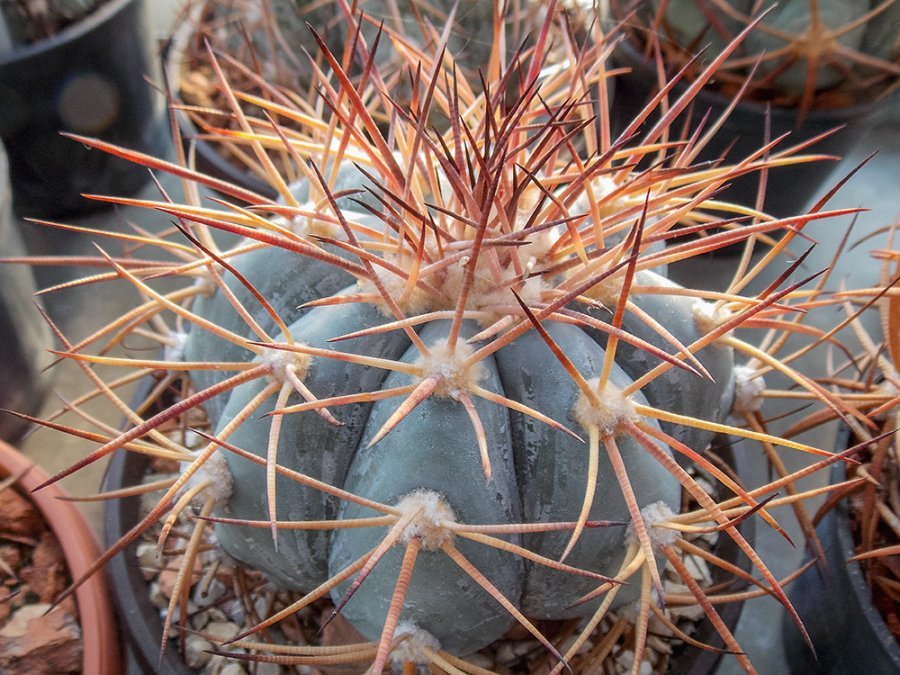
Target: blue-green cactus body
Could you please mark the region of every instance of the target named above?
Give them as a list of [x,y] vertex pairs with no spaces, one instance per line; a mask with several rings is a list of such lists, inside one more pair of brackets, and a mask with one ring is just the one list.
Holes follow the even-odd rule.
[[[706,47],[708,58],[714,58],[743,27],[740,21],[716,7],[715,2],[708,0],[653,0],[651,6],[658,10],[665,2],[665,10],[662,26],[663,35],[683,47],[698,50]],[[752,0],[727,0],[732,9],[741,14],[747,14],[752,7]]]
[[[369,449],[368,443],[397,406],[396,401],[386,400],[373,404],[360,449],[356,453],[344,488],[387,504],[396,504],[401,498],[422,488],[440,494],[453,511],[458,522],[480,524],[523,522],[510,433],[509,414],[505,408],[476,399],[475,403],[487,435],[493,475],[489,482],[484,475],[474,434],[464,407],[450,398],[432,397],[418,406],[394,431]],[[404,604],[404,617],[436,636],[445,649],[464,654],[498,639],[512,623],[512,617],[443,553],[423,550]],[[367,637],[378,638],[396,582],[401,551],[392,551],[392,559],[379,564],[343,611],[346,617]],[[507,597],[517,599],[522,595],[522,561],[510,554],[462,540],[457,542],[460,550]],[[384,529],[361,531],[335,531],[329,571],[336,573],[380,542],[385,533]],[[421,336],[427,347],[448,336],[449,322],[435,322],[424,327]],[[480,385],[495,392],[503,391],[498,371],[490,358],[485,361],[485,376]],[[343,504],[338,517],[342,519],[376,514],[355,504]],[[384,383],[385,388],[412,383],[408,375],[393,372]],[[418,349],[411,347],[402,360],[411,364],[419,357]],[[349,584],[343,584],[333,595],[338,601]],[[463,335],[478,332],[471,324]]]
[[[866,24],[866,29],[861,46],[862,51],[873,56],[896,64],[900,63],[900,2],[895,1]],[[880,2],[873,2],[873,8],[880,4]]]
[[[555,522],[576,521],[581,509],[586,487],[587,445],[519,413],[512,413],[513,438],[525,522]],[[580,391],[537,334],[527,333],[497,353],[506,394],[578,430],[578,424],[574,411],[581,395]],[[529,616],[554,619],[567,618],[593,612],[596,603],[573,607],[576,600],[597,586],[596,580],[575,576],[532,563],[527,563],[523,609]],[[619,436],[616,441],[630,476],[640,487],[638,498],[641,507],[661,500],[675,510],[680,494],[678,486],[666,470],[629,437]],[[569,565],[614,575],[618,570],[626,551],[626,533],[623,527],[590,528],[582,533],[579,542],[566,559]],[[605,353],[584,331],[571,325],[547,322],[547,330],[585,377],[592,378],[599,375]],[[588,519],[628,522],[630,515],[605,450],[601,447],[599,477]],[[524,545],[552,559],[560,559],[571,536],[570,531],[526,535]],[[632,380],[617,366],[611,376],[612,384],[622,389]],[[619,593],[616,606],[634,597],[634,592]],[[645,398],[638,393],[634,400],[645,404]],[[543,361],[541,368],[533,367],[537,360]]]
[[[430,395],[377,443],[371,441],[405,397],[337,407],[332,411],[344,426],[331,426],[313,411],[286,415],[278,443],[278,463],[363,497],[393,507],[420,490],[439,497],[461,525],[576,521],[587,489],[589,445],[529,416],[471,395],[487,440],[493,476],[486,478],[472,422],[454,389]],[[436,545],[422,545],[400,617],[431,633],[444,649],[460,654],[470,653],[499,638],[514,621],[508,612]],[[219,541],[229,553],[263,571],[282,586],[308,591],[346,568],[385,539],[387,526],[325,530],[280,529],[277,550],[268,529],[218,525]],[[482,361],[471,375],[480,387],[522,403],[563,424],[586,440],[588,432],[578,410],[582,393],[538,333],[530,330]],[[451,533],[448,540],[513,604],[531,618],[559,619],[582,615],[597,604],[573,607],[575,600],[599,586],[598,580],[559,572]],[[384,310],[366,302],[314,307],[288,326],[293,339],[304,345],[420,364],[422,356],[400,329],[334,343],[331,338],[387,322]],[[713,383],[675,369],[631,397],[635,403],[720,421],[732,395],[730,350],[710,347],[697,354],[717,381]],[[312,356],[303,382],[319,398],[416,384],[412,375]],[[368,639],[379,639],[398,576],[404,546],[393,546],[343,608],[343,613]],[[661,502],[677,511],[681,485],[662,465],[626,434],[614,434],[639,507]],[[279,477],[277,485],[278,520],[353,519],[381,514]],[[585,528],[565,563],[610,576],[617,574],[631,536],[623,525],[606,528]],[[269,519],[264,467],[226,454],[236,487],[222,515],[264,522]],[[597,377],[604,361],[603,334],[581,326],[544,321],[545,328],[585,379]],[[633,301],[685,344],[700,336],[693,300],[646,293]],[[629,522],[632,517],[601,441],[598,478],[588,519]],[[335,286],[319,266],[296,255],[282,275],[316,287],[285,291],[279,311]],[[226,440],[264,457],[269,439],[270,418],[259,419],[274,406],[274,395]],[[621,390],[659,361],[621,343],[609,383]],[[500,536],[550,559],[559,559],[572,535],[571,529],[558,532]],[[271,379],[238,386],[221,410],[209,409],[218,434]],[[419,336],[433,353],[447,336],[451,322],[437,321],[418,326]],[[273,267],[266,258],[242,260],[248,279],[264,279]],[[627,329],[672,352],[673,346],[631,317]],[[700,451],[709,435],[675,429],[671,432]],[[226,358],[220,341],[196,339],[193,349],[205,344],[210,360]],[[462,327],[459,346],[483,327],[467,320]],[[641,273],[637,284],[666,285],[667,281]],[[332,590],[332,600],[340,602],[352,577]],[[616,605],[630,601],[637,590],[622,589]],[[213,297],[203,306],[224,312],[220,297]],[[652,418],[642,418],[642,423],[657,428]],[[245,326],[240,333],[255,339]]]
[[[250,289],[266,300],[285,324],[289,326],[307,311],[302,305],[313,300],[330,296],[353,283],[353,276],[327,262],[303,256],[293,251],[276,247],[260,245],[257,249],[239,255],[228,261],[243,278],[244,282],[227,272],[223,272],[223,280],[237,301],[243,306],[262,329],[269,333],[276,331],[276,322]],[[233,344],[203,329],[189,332],[185,345],[185,358],[190,361],[213,358],[225,362],[243,362],[252,358],[252,353],[239,344]],[[248,339],[260,339],[249,331],[244,321],[224,293],[219,292],[210,296],[200,295],[194,302],[193,311],[218,326]],[[341,208],[358,210],[357,201],[376,209],[380,203],[363,187],[373,187],[352,163],[345,163],[340,166],[333,190],[339,193],[354,191],[336,200]],[[221,371],[198,371],[192,375],[195,388],[203,389],[222,381],[231,373]],[[302,179],[291,185],[292,194],[299,204],[305,204],[309,198],[309,183]],[[207,413],[218,419],[226,399],[216,397],[207,402]],[[327,254],[349,257],[347,253],[335,247],[322,246]],[[356,221],[376,224],[373,216],[356,212]],[[244,240],[246,247],[259,244],[252,240]],[[279,224],[285,227],[288,223],[286,219],[280,219]]]
[[[709,374],[709,379],[702,379],[685,370],[672,367],[664,377],[651,381],[641,391],[656,405],[669,412],[710,420],[722,420],[730,410],[734,392],[733,351],[725,346],[713,344],[698,351],[695,356]],[[641,310],[651,317],[679,343],[687,347],[704,335],[697,321],[697,311],[701,303],[697,299],[671,294],[641,293],[632,295],[632,302]],[[661,363],[660,358],[623,341],[619,341],[617,362],[632,379],[638,378]],[[627,313],[623,321],[623,329],[628,333],[671,354],[676,351],[671,342],[632,313]],[[660,428],[678,441],[699,452],[706,448],[714,434],[705,430],[664,421]],[[638,273],[635,284],[676,289],[677,285],[656,273],[644,271]],[[581,307],[582,311],[596,319],[608,321],[610,312],[598,307]],[[602,345],[606,344],[607,334],[598,329],[586,328],[587,332]],[[683,462],[682,456],[676,453],[676,458]]]
[[[812,12],[810,0],[787,0],[779,3],[765,19],[764,24],[792,36],[800,36],[808,33],[811,23]],[[780,59],[762,63],[761,74],[778,71],[774,81],[779,89],[793,95],[801,95],[807,88],[807,73],[810,62],[806,52],[802,51],[795,54],[797,62],[783,69],[784,60]],[[817,6],[820,18],[826,30],[835,31],[850,24],[868,11],[871,5],[870,0],[818,0]],[[758,54],[771,53],[786,47],[788,43],[782,38],[759,29],[748,35],[745,45],[749,53]],[[815,90],[822,90],[840,83],[846,76],[845,72],[826,63],[819,63],[815,75]],[[841,32],[837,37],[838,42],[845,48],[856,50],[860,48],[866,28],[865,22],[851,30]],[[818,45],[812,44],[804,48],[812,52],[818,49]]]
[[[313,411],[291,414],[284,417],[278,459],[281,464],[334,485],[341,485],[362,433],[368,412],[361,405],[335,411],[343,426],[335,427]],[[251,562],[285,587],[307,590],[327,580],[328,532],[309,531],[298,537],[289,531],[282,531],[276,552],[270,531],[219,527],[218,540],[234,557]],[[316,307],[289,327],[293,335],[302,335],[307,346],[397,359],[409,344],[405,334],[389,333],[333,344],[326,342],[333,336],[379,325],[385,319],[376,308],[368,305]],[[341,361],[319,358],[312,363],[305,378],[306,384],[322,398],[379,389],[384,376],[384,371]],[[228,508],[230,517],[254,519],[267,512],[266,491],[261,467],[230,453],[227,457],[234,482],[233,494]],[[334,519],[339,500],[313,488],[301,486],[287,478],[279,477],[276,484],[278,517],[291,520]],[[230,436],[230,442],[264,455],[271,421],[261,416],[273,409],[275,401],[273,396]],[[219,419],[217,433],[269,383],[258,379],[235,390]],[[288,405],[303,402],[296,393],[288,401]]]

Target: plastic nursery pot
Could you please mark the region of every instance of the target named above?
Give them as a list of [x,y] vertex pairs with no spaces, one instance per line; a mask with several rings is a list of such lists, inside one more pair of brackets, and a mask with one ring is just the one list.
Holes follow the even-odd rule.
[[44,217],[78,213],[101,208],[105,204],[82,198],[83,193],[133,194],[150,178],[146,168],[84,146],[59,134],[63,131],[89,136],[145,152],[158,152],[164,136],[157,96],[146,80],[153,62],[149,54],[149,38],[143,0],[109,0],[88,16],[50,38],[0,54],[0,135],[7,144],[16,211],[22,215]]
[[[113,593],[113,600],[134,656],[142,668],[142,672],[163,675],[189,675],[196,672],[185,664],[177,648],[174,636],[160,663],[158,654],[164,625],[159,610],[150,600],[148,585],[137,563],[137,543],[133,543],[107,564],[106,570]],[[114,454],[107,467],[103,487],[107,491],[141,483],[149,467],[149,457],[140,454],[120,452]],[[676,647],[667,671],[669,675],[701,675],[714,672],[722,653],[681,645]],[[139,521],[139,499],[110,500],[105,507],[105,544],[110,547]],[[718,437],[712,442],[717,454],[738,476],[747,474],[749,453],[742,452],[723,437]],[[723,534],[712,552],[746,571],[750,571],[750,562],[741,552],[733,540]],[[708,619],[698,623],[694,637],[702,642],[721,647],[721,641]],[[743,607],[742,603],[731,603],[718,607],[721,617],[730,630],[734,630]],[[755,522],[747,518],[738,528],[748,542],[753,543],[755,536]],[[712,571],[713,583],[724,583],[730,576],[715,567]],[[731,587],[731,591],[741,591],[740,587]]]
[[[249,169],[241,166],[228,158],[223,152],[219,144],[208,141],[201,137],[201,131],[184,110],[175,110],[175,117],[182,143],[186,152],[193,154],[196,169],[211,176],[252,191],[266,198],[274,199],[278,196],[276,190],[264,180]],[[187,18],[165,42],[160,52],[167,83],[170,89],[171,101],[177,107],[185,104],[180,95],[180,84],[182,75],[188,66],[188,46],[191,40],[197,40],[200,20],[202,15],[199,11],[193,11],[188,14]]]
[[[79,578],[101,555],[93,532],[76,505],[61,499],[67,495],[57,486],[51,485],[35,492],[30,492],[48,479],[48,475],[11,446],[0,440],[0,479],[27,471],[16,483],[37,507],[59,542],[72,578]],[[82,672],[86,675],[121,675],[125,670],[117,626],[106,581],[102,574],[94,574],[75,591],[83,642]]]
[[[825,562],[807,571],[790,586],[789,596],[805,625],[816,651],[814,657],[792,623],[783,625],[785,652],[792,673],[801,674],[843,675],[847,673],[864,673],[877,674],[900,673],[900,646],[871,600],[870,590],[861,566],[856,562],[848,562],[855,550],[846,500],[824,517],[816,529],[825,552]],[[833,484],[846,480],[845,466],[840,463],[832,467],[830,479]],[[842,427],[838,434],[836,447],[840,450],[849,447],[850,433],[848,427]]]
[[[35,285],[30,268],[22,265],[0,264],[0,347],[4,355],[0,362],[0,407],[30,414],[36,413],[44,400],[51,378],[50,374],[41,372],[49,360],[46,350],[53,345],[48,326],[34,306]],[[0,256],[19,256],[25,253],[17,223],[12,213],[10,187],[5,153],[0,143]],[[0,415],[0,438],[10,441],[16,440],[27,427],[28,423],[11,415]]]
[[[867,120],[877,108],[876,103],[846,108],[812,109],[802,121],[796,108],[772,106],[742,99],[737,105],[723,125],[700,154],[696,161],[716,161],[726,154],[727,161],[737,162],[765,145],[767,123],[770,140],[789,133],[771,152],[777,152],[829,131],[838,130],[804,150],[803,154],[845,155],[861,137],[867,126]],[[656,66],[626,37],[617,44],[612,56],[614,64],[629,71],[616,77],[616,91],[611,112],[613,128],[617,133],[622,131],[658,91]],[[769,169],[763,210],[776,218],[799,215],[833,172],[837,162],[825,160]],[[671,127],[679,130],[690,113],[690,130],[695,130],[709,112],[706,128],[721,115],[732,101],[706,86],[698,93],[693,102]],[[717,198],[751,207],[755,206],[760,180],[759,171],[734,179]],[[669,93],[669,100],[674,101],[686,90],[687,84],[678,82]],[[643,125],[648,130],[657,118],[652,115]]]

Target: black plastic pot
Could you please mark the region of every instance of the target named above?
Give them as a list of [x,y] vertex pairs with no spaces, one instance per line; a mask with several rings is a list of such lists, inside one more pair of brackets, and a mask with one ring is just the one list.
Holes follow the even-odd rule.
[[[105,570],[115,609],[132,656],[139,666],[142,673],[158,673],[162,675],[189,675],[195,671],[187,666],[177,648],[175,639],[171,641],[161,660],[159,654],[163,625],[159,610],[151,601],[148,584],[141,571],[137,561],[137,541],[107,563]],[[149,460],[146,456],[121,451],[114,454],[107,467],[102,486],[104,491],[140,484],[149,468]],[[107,503],[104,510],[104,529],[103,544],[108,548],[112,546],[140,520],[140,501],[136,499],[118,499]]]
[[145,152],[158,152],[165,137],[159,98],[145,79],[153,68],[143,0],[110,0],[93,13],[53,37],[0,55],[0,135],[7,145],[16,211],[22,215],[46,217],[83,212],[103,207],[102,203],[84,199],[82,193],[134,194],[150,177],[146,168],[84,146],[60,135],[60,130],[93,137]]
[[[765,145],[767,118],[770,128],[769,139],[774,139],[785,133],[791,134],[771,151],[777,152],[829,131],[842,128],[803,151],[803,154],[846,155],[860,138],[867,127],[867,120],[878,107],[874,104],[849,108],[811,110],[804,119],[799,118],[798,109],[772,106],[745,100],[738,103],[722,127],[698,157],[697,161],[714,161],[726,154],[726,162],[737,162]],[[627,126],[658,91],[656,65],[627,39],[623,39],[612,53],[615,66],[631,70],[616,77],[616,91],[611,112],[613,127],[617,134]],[[768,173],[764,210],[777,218],[800,214],[833,172],[836,162],[826,160],[770,169]],[[731,100],[717,93],[710,85],[698,92],[692,105],[675,120],[671,127],[680,131],[690,115],[690,130],[695,130],[709,112],[707,127],[731,104]],[[751,207],[755,206],[760,177],[757,171],[733,180],[717,198]],[[674,102],[686,89],[688,85],[678,82],[669,93],[669,100]],[[648,130],[657,119],[658,115],[651,115],[643,126]]]
[[[163,623],[158,609],[150,601],[147,583],[137,565],[136,542],[108,563],[106,569],[116,608],[134,656],[140,664],[143,672],[161,675],[189,675],[195,671],[186,666],[177,650],[174,639],[170,643],[162,662],[158,662]],[[103,490],[107,491],[142,483],[150,462],[146,456],[132,453],[119,452],[113,455],[105,474]],[[137,523],[139,518],[139,501],[135,499],[121,499],[106,503],[104,519],[104,542],[107,547],[111,546]],[[718,652],[701,650],[683,645],[677,647],[670,662],[669,675],[701,675],[714,672],[722,655]],[[750,563],[730,537],[722,536],[713,553],[745,570],[750,571]],[[719,455],[739,476],[749,468],[747,453],[734,450],[727,441],[715,447]],[[730,603],[718,608],[723,621],[733,631],[738,621],[743,605],[738,603]],[[702,621],[693,637],[715,646],[721,646],[721,640],[709,621]],[[738,528],[751,545],[755,537],[755,522],[748,518]],[[712,568],[713,583],[724,583],[732,577],[718,568]],[[736,585],[731,591],[743,590]]]
[[[855,554],[855,548],[845,501],[827,514],[816,528],[826,554],[825,563],[808,571],[791,585],[789,596],[804,623],[816,650],[814,657],[792,623],[783,625],[786,660],[794,674],[844,675],[850,673],[865,673],[869,675],[900,673],[900,646],[872,602],[869,588],[860,563],[847,561]],[[830,472],[831,483],[837,483],[846,480],[845,466],[836,463]],[[838,436],[837,448],[842,449],[849,447],[849,429],[843,427]]]

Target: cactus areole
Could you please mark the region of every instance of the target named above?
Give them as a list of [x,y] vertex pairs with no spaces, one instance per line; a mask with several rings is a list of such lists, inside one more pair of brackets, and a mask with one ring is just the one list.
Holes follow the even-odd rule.
[[[629,547],[636,545],[634,516],[640,509],[643,528],[655,532],[646,509],[678,513],[682,488],[670,465],[672,451],[655,439],[664,434],[701,451],[712,433],[644,416],[647,407],[719,422],[730,408],[733,386],[731,349],[713,344],[688,357],[707,370],[704,375],[664,363],[653,350],[673,352],[702,338],[715,321],[697,299],[679,295],[673,283],[647,270],[630,275],[620,263],[576,288],[577,272],[543,273],[557,261],[561,229],[524,224],[498,231],[468,226],[384,254],[369,280],[358,281],[333,263],[279,249],[251,251],[234,258],[228,294],[218,290],[196,301],[196,314],[259,347],[253,352],[198,327],[189,334],[184,357],[189,361],[231,362],[252,358],[270,374],[234,388],[224,402],[210,401],[208,409],[216,437],[286,468],[279,475],[242,455],[224,451],[233,480],[232,492],[217,508],[223,519],[272,522],[272,528],[218,523],[218,542],[233,556],[265,572],[278,585],[308,593],[332,580],[330,594],[344,616],[366,637],[377,640],[387,625],[412,627],[451,653],[466,655],[502,637],[520,614],[529,619],[564,619],[593,613],[603,597],[579,604],[579,599],[603,585],[616,589],[614,607],[636,600],[640,586],[605,581],[619,572]],[[377,238],[385,224],[343,198],[321,208]],[[288,329],[279,341],[262,344],[249,326],[254,322],[268,334],[279,334],[271,314],[252,300],[250,287],[269,302]],[[334,192],[367,184],[353,166],[342,168]],[[629,298],[615,346],[609,346],[612,314],[624,293]],[[225,375],[205,370],[194,375],[197,390],[224,380]],[[251,322],[233,312],[234,298],[253,310]],[[353,260],[332,242],[321,249],[338,260]],[[662,364],[663,373],[634,388],[634,382]],[[308,182],[291,188],[300,203],[308,197]],[[517,246],[483,246],[505,235]],[[457,243],[479,237],[475,253]],[[412,574],[396,602],[404,570]],[[567,292],[571,297],[550,306],[548,301]]]

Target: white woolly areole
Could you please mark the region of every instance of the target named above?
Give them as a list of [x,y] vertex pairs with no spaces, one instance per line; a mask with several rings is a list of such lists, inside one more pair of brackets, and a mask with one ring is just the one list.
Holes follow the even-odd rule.
[[[428,280],[441,294],[432,304],[433,309],[454,310],[465,289],[467,310],[489,313],[487,317],[477,317],[478,322],[484,327],[509,314],[509,308],[517,305],[510,289],[515,290],[525,304],[533,307],[541,302],[542,292],[547,288],[541,274],[523,279],[523,269],[526,277],[529,270],[543,266],[543,259],[549,249],[531,251],[534,244],[529,244],[516,251],[505,252],[510,256],[518,256],[519,268],[509,259],[500,260],[500,277],[493,276],[487,256],[483,253],[479,257],[471,284],[466,288],[471,258],[466,255],[432,275]],[[538,243],[546,240],[541,237],[535,237]]]
[[583,295],[597,301],[608,308],[614,307],[618,302],[623,292],[625,275],[625,271],[619,271],[584,291]]
[[394,634],[394,639],[405,638],[390,654],[391,664],[402,667],[404,663],[413,663],[426,665],[432,662],[426,651],[434,652],[440,650],[440,642],[430,633],[420,628],[408,620],[399,621]]
[[732,318],[732,313],[723,307],[711,302],[700,299],[694,301],[693,310],[694,317],[698,327],[702,334],[709,334]]
[[[613,178],[607,175],[600,175],[590,181],[590,189],[596,203],[598,212],[602,219],[613,217],[613,223],[618,231],[613,234],[614,241],[618,242],[624,237],[638,216],[633,210],[626,220],[621,217],[616,218],[616,215],[638,206],[643,207],[645,197],[645,193],[637,193],[626,191],[619,192],[615,197],[610,197],[623,186]],[[591,202],[588,196],[587,190],[584,190],[575,201],[570,209],[570,213],[592,213]],[[645,226],[657,221],[658,217],[651,215],[646,219]],[[627,224],[627,228],[622,227]]]
[[[674,545],[681,535],[676,531],[661,524],[668,521],[675,515],[671,508],[663,501],[658,501],[647,505],[641,509],[641,516],[645,524],[652,544],[657,548]],[[638,542],[633,523],[628,526],[627,535],[631,542]]]
[[446,339],[435,342],[429,349],[429,354],[421,356],[415,363],[423,369],[422,379],[433,377],[438,379],[439,383],[434,392],[435,396],[457,400],[459,396],[484,379],[486,375],[485,367],[480,361],[467,366],[465,361],[474,352],[473,347],[459,340],[453,350],[450,349]]
[[573,410],[575,418],[583,428],[588,429],[592,426],[598,427],[602,433],[617,435],[622,424],[628,422],[635,422],[638,418],[634,405],[630,398],[625,396],[618,387],[608,381],[602,391],[599,388],[599,377],[587,381],[599,401],[595,404],[582,392]]
[[183,360],[185,347],[187,340],[187,333],[179,331],[173,331],[169,334],[170,342],[165,344],[163,348],[163,360],[170,362],[178,362]]
[[754,376],[755,370],[747,366],[739,365],[734,368],[735,390],[732,411],[736,414],[746,414],[754,412],[760,409],[763,400],[761,395],[765,388],[766,384],[763,376]]
[[[430,309],[431,302],[429,296],[420,287],[414,287],[411,292],[407,294],[407,279],[396,274],[378,265],[374,265],[373,270],[378,279],[381,286],[405,314],[412,316],[424,313]],[[375,283],[367,278],[359,282],[358,286],[361,293],[375,295],[378,299],[373,303],[385,317],[395,318],[391,309],[383,299]],[[407,256],[401,261],[395,256],[384,255],[385,260],[403,269],[409,268],[410,260]]]
[[309,355],[281,349],[269,348],[264,351],[260,357],[261,364],[270,366],[272,369],[271,377],[280,382],[284,382],[287,378],[287,369],[290,367],[299,379],[303,379],[306,375],[309,369],[311,358]]
[[[544,230],[528,235],[526,240],[528,243],[518,248],[520,259],[524,261],[526,269],[530,271],[548,254],[561,237],[561,228],[557,224]],[[519,230],[524,229],[528,222],[531,214],[520,212],[517,216],[517,226]]]
[[[606,201],[607,196],[617,189],[619,185],[615,180],[608,176],[598,176],[590,181],[590,188],[594,198],[597,203],[601,216],[605,216],[616,210],[622,199],[621,195],[612,202]],[[576,199],[571,210],[574,213],[590,212],[591,206],[586,190]]]
[[398,542],[405,545],[415,538],[419,539],[423,548],[427,550],[436,550],[453,539],[453,533],[446,527],[446,523],[456,523],[455,513],[443,497],[435,491],[424,489],[420,489],[407,494],[398,501],[397,508],[405,515],[412,513],[417,514],[404,529]]
[[[217,504],[222,504],[228,501],[233,491],[233,478],[223,453],[217,449],[188,480],[181,490],[180,494],[186,493],[199,485],[209,481],[203,492],[197,496],[202,500],[210,498]],[[181,462],[180,469],[183,474],[190,467],[191,462]]]

